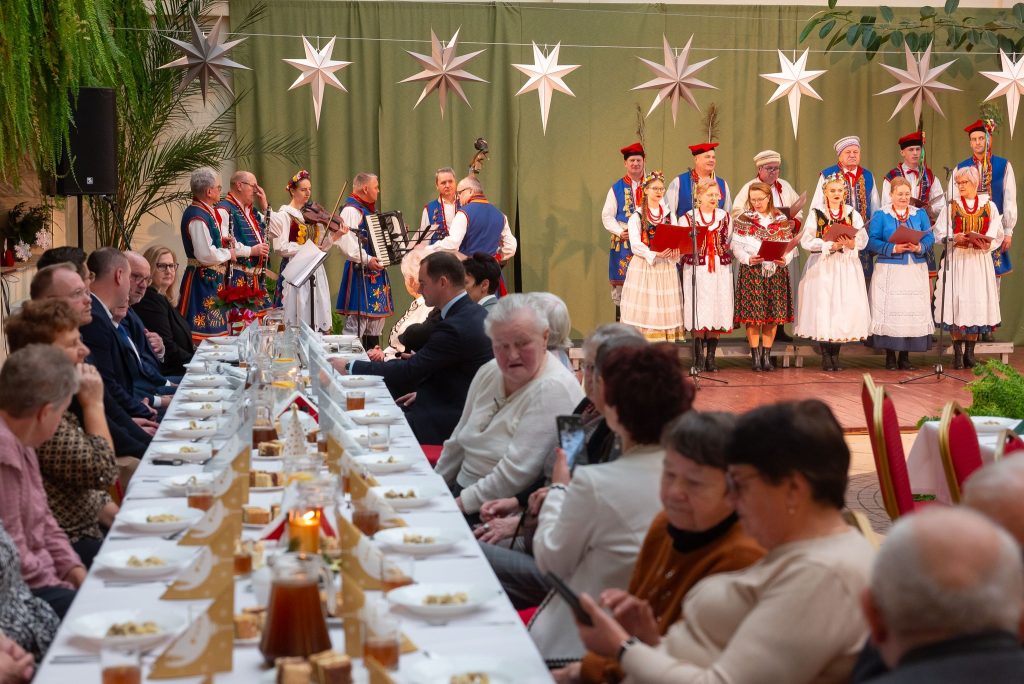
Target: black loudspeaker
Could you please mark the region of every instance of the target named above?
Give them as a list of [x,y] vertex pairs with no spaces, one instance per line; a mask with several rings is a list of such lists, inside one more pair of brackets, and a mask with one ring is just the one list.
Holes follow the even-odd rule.
[[73,112],[73,119],[69,133],[69,143],[61,158],[57,171],[56,195],[72,196],[81,195],[115,195],[117,190],[117,135],[116,98],[113,88],[81,88]]

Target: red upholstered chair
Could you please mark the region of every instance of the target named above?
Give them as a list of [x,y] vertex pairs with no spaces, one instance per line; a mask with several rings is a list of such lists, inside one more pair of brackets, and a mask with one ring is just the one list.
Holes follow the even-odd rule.
[[523,624],[528,626],[534,615],[538,611],[538,606],[528,608],[517,611],[519,616],[523,623]]
[[428,461],[432,467],[436,465],[440,457],[442,451],[443,445],[420,445]]
[[892,401],[883,387],[876,387],[869,376],[865,375],[862,396],[865,402],[865,409],[873,453],[883,501],[887,513],[893,521],[915,509],[916,505],[912,494],[896,410]]
[[939,429],[939,449],[950,495],[950,500],[955,504],[960,502],[962,485],[971,474],[982,466],[981,452],[977,435],[972,420],[955,401],[950,401],[944,406]]
[[994,460],[998,460],[1015,454],[1024,450],[1024,442],[1014,431],[1003,429],[1001,433],[996,445],[994,453]]

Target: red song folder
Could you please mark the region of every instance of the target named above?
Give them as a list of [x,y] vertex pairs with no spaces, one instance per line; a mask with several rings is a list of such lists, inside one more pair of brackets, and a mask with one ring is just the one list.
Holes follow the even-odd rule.
[[799,242],[799,237],[789,241],[772,241],[766,240],[761,242],[761,245],[757,255],[761,257],[765,261],[774,261],[782,258],[792,250]]
[[894,244],[908,243],[917,245],[931,231],[919,231],[900,225],[887,241]]
[[833,242],[842,237],[856,238],[857,231],[851,224],[840,222],[834,222],[829,225],[824,234],[823,239],[829,242]]
[[[690,234],[690,228],[686,226],[680,226],[662,223],[656,226],[655,233],[650,245],[650,249],[655,252],[659,252],[669,249],[677,249],[683,254],[693,253],[693,241]],[[702,252],[708,231],[704,228],[698,227],[697,232],[697,242],[698,252]]]

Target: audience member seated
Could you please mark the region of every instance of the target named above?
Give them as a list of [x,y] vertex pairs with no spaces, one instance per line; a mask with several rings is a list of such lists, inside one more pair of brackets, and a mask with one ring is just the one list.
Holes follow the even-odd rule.
[[53,436],[78,386],[75,367],[63,352],[50,345],[32,344],[11,354],[0,370],[0,519],[17,548],[20,556],[22,577],[33,593],[48,603],[60,617],[64,616],[86,574],[86,570],[49,509],[34,449]]
[[[602,366],[604,418],[621,441],[622,451],[617,460],[604,464],[569,469],[564,452],[558,449],[549,489],[541,508],[533,549],[539,571],[558,575],[575,591],[596,593],[608,587],[626,587],[644,537],[661,505],[656,495],[665,454],[659,440],[665,425],[690,408],[695,392],[693,384],[683,375],[676,348],[670,345],[615,348]],[[528,627],[532,637],[548,664],[564,665],[583,656],[585,650],[575,630],[570,606],[559,595],[552,594],[542,603]]]
[[869,681],[873,684],[906,684],[924,682],[963,684],[978,682],[1024,682],[1024,655],[1019,640],[1024,593],[1024,574],[1019,546],[1010,534],[983,516],[965,508],[930,507],[922,512],[900,519],[891,530],[876,559],[864,605],[872,637],[891,671]]
[[161,373],[166,376],[182,376],[185,372],[185,365],[192,360],[195,350],[188,324],[176,307],[178,296],[177,277],[178,263],[175,253],[169,248],[162,246],[153,246],[146,250],[144,257],[150,267],[152,282],[138,302],[132,305],[132,310],[140,318],[146,329],[159,336],[164,348],[164,356],[161,365]]
[[79,390],[73,401],[82,417],[81,421],[71,408],[64,413],[53,437],[35,448],[50,509],[85,566],[89,568],[105,537],[100,527],[110,528],[118,508],[107,493],[118,477],[118,466],[105,415],[102,380],[95,368],[84,361],[90,350],[81,342],[77,319],[71,309],[63,300],[27,301],[21,311],[8,320],[5,330],[10,351],[16,351],[30,344],[50,344],[62,351],[76,367],[79,378]]
[[24,651],[16,642],[0,633],[0,684],[17,684],[30,682],[34,676],[35,668],[32,655]]
[[419,282],[425,303],[440,310],[441,319],[424,346],[410,358],[384,362],[331,360],[334,367],[341,373],[378,375],[383,377],[392,394],[404,408],[411,428],[421,444],[440,444],[450,436],[462,412],[471,383],[478,369],[493,358],[490,342],[484,332],[485,311],[465,294],[465,270],[453,254],[439,253],[424,258],[420,266]]
[[546,348],[549,331],[548,319],[522,293],[503,297],[485,319],[484,327],[491,341],[495,358],[480,368],[472,381],[461,417],[450,438],[445,443],[435,470],[444,478],[456,499],[456,503],[472,522],[478,522],[478,512],[485,501],[513,496],[531,485],[541,474],[545,458],[557,444],[556,416],[570,413],[583,397],[579,382]]
[[548,319],[550,332],[547,344],[548,351],[554,354],[566,368],[572,369],[567,350],[573,346],[570,336],[571,332],[571,325],[569,311],[563,300],[550,292],[532,292],[527,294],[537,308],[546,314]]
[[580,598],[595,626],[577,626],[589,651],[617,659],[628,680],[639,683],[784,682],[788,684],[836,684],[847,681],[856,656],[868,632],[859,605],[867,584],[874,550],[858,531],[847,525],[842,516],[850,457],[841,428],[827,406],[817,399],[759,407],[740,417],[727,448],[728,476],[732,500],[745,530],[769,552],[762,560],[744,570],[708,576],[689,591],[682,606],[682,618],[659,640],[643,634],[633,635],[586,594]]
[[484,308],[490,310],[497,302],[497,293],[501,279],[501,267],[493,256],[478,251],[462,262],[466,271],[466,290],[470,297]]
[[146,399],[141,400],[134,395],[132,367],[138,365],[138,360],[129,349],[113,320],[114,310],[120,307],[127,307],[130,288],[130,270],[127,258],[120,250],[109,247],[104,247],[90,253],[87,264],[94,277],[91,287],[92,295],[92,321],[81,328],[83,342],[90,348],[93,362],[100,372],[105,384],[120,404],[132,417],[141,417],[153,420],[157,415],[156,408]]
[[[89,276],[84,264],[77,271],[74,263],[62,262],[42,268],[35,274],[30,287],[32,301],[59,299],[69,304],[77,314],[80,328],[92,322],[92,299],[83,272]],[[131,416],[118,400],[108,385],[104,384],[104,407],[116,454],[120,457],[140,458],[147,448],[158,425],[147,418]],[[82,420],[80,407],[73,400],[71,410]],[[44,257],[63,248],[55,248],[43,253]],[[92,363],[92,359],[87,357],[87,362]]]
[[[85,252],[81,247],[65,246],[48,248],[40,256],[37,262],[37,271],[49,266],[61,263],[71,263],[82,272],[85,268],[86,256]],[[88,281],[92,279],[84,275],[82,278]]]
[[[406,330],[419,327],[436,309],[426,305],[419,288],[419,273],[420,259],[413,253],[408,253],[401,262],[401,269],[406,290],[413,299],[407,309],[392,327],[388,337],[388,345],[384,350],[377,346],[366,351],[370,361],[378,361],[389,360],[396,358],[406,358],[414,350],[407,348],[403,340],[403,336]],[[421,341],[425,344],[426,334]],[[439,311],[437,317],[431,317],[439,319]],[[421,343],[417,349],[422,347]]]
[[[33,594],[23,580],[21,573],[21,562],[17,547],[0,522],[0,654],[4,651],[4,636],[37,660],[41,660],[52,642],[59,625],[59,619],[48,603]],[[3,678],[2,656],[0,656],[0,682],[6,682]]]
[[134,355],[138,356],[141,377],[148,385],[153,385],[153,393],[161,395],[173,394],[182,374],[169,378],[162,373],[161,366],[166,351],[161,337],[156,333],[148,330],[139,316],[130,308],[140,302],[145,295],[152,281],[150,264],[140,253],[129,251],[124,253],[128,259],[130,271],[129,307],[122,323],[128,333],[127,341],[131,342]]
[[[764,550],[743,531],[727,493],[725,474],[725,446],[737,419],[732,414],[689,411],[668,425],[662,437],[665,456],[661,477],[660,496],[663,508],[650,527],[633,570],[628,589],[608,588],[601,593],[601,602],[628,631],[653,641],[665,634],[669,627],[681,618],[682,601],[691,587],[707,575],[744,569],[764,556]],[[588,652],[581,661],[554,673],[556,681],[601,684],[621,681],[623,674],[615,659]]]

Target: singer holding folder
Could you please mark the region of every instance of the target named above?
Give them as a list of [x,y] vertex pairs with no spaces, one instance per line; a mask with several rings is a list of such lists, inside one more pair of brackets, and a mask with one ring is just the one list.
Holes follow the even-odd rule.
[[635,328],[649,340],[672,341],[684,339],[682,302],[676,265],[680,256],[677,249],[668,249],[658,252],[652,251],[651,246],[658,224],[673,223],[667,204],[663,200],[666,188],[664,173],[655,171],[643,178],[642,184],[644,201],[627,222],[628,236],[633,256],[626,271],[621,300],[621,322]]
[[872,344],[875,348],[886,349],[886,369],[913,370],[908,352],[923,352],[929,349],[934,328],[930,306],[928,269],[925,254],[935,243],[926,211],[911,206],[912,187],[905,178],[899,177],[890,181],[892,204],[875,213],[870,220],[868,250],[878,255],[870,286]]

